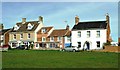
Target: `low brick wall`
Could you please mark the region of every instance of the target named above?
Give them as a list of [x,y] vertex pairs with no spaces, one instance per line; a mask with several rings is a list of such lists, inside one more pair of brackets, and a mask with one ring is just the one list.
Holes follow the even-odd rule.
[[120,52],[120,46],[105,46],[105,49],[104,50],[108,52]]

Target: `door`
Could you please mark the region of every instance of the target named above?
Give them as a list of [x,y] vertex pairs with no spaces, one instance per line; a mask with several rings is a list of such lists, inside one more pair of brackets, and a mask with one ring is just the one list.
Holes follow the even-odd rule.
[[88,51],[90,48],[90,43],[88,42],[86,42],[87,48]]

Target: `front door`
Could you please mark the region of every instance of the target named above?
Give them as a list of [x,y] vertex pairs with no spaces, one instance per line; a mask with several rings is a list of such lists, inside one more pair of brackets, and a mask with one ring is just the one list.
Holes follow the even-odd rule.
[[90,43],[88,42],[86,42],[87,48],[88,51],[90,48]]

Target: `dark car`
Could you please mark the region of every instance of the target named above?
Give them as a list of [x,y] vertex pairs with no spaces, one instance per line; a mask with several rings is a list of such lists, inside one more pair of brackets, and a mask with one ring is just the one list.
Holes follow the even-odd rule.
[[27,45],[21,45],[15,48],[17,49],[21,49],[22,50],[27,49]]
[[1,47],[1,51],[8,51],[8,50],[10,47],[10,45],[4,45]]

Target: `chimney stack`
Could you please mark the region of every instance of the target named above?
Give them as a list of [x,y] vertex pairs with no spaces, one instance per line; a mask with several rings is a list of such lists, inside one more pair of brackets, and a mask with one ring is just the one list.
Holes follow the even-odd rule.
[[26,18],[22,18],[22,22],[26,22]]
[[43,17],[41,16],[39,16],[39,22],[43,22]]
[[3,24],[0,24],[0,30],[3,30],[4,28]]
[[106,21],[109,25],[109,14],[107,12],[106,17]]
[[66,30],[69,30],[69,25],[67,25],[66,28]]
[[75,24],[76,26],[79,22],[79,17],[77,16],[75,16]]

